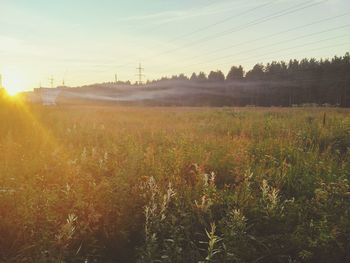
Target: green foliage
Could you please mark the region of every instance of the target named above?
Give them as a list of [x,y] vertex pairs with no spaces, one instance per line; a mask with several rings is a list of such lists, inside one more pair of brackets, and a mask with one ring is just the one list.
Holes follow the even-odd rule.
[[[350,258],[350,187],[349,114],[348,110],[322,109],[221,109],[125,108],[94,106],[44,108],[16,103],[2,102],[0,108],[0,261],[8,262],[348,262]],[[328,113],[324,124],[324,111]]]
[[240,65],[239,67],[233,66],[231,68],[227,76],[226,75],[226,80],[230,81],[234,81],[241,80],[244,78],[244,71],[242,66]]

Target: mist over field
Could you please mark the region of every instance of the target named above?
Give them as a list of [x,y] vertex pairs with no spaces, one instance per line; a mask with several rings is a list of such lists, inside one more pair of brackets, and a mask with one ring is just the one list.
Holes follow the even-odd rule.
[[[166,77],[156,80],[133,84],[129,81],[125,82],[121,81],[89,85],[74,88],[64,87],[58,87],[59,95],[56,103],[92,102],[90,101],[132,105],[175,106],[273,106],[289,107],[314,104],[320,106],[324,105],[346,107],[350,107],[350,92],[348,88],[350,84],[350,56],[348,52],[344,56],[318,60],[306,58],[300,61],[292,58],[288,63],[283,61],[278,62],[274,61],[265,65],[257,64],[246,73],[242,66],[232,66],[226,77],[221,70],[211,71],[207,76],[204,72],[194,73],[189,77],[183,74]],[[41,102],[40,88],[33,92],[26,93],[28,101]],[[50,91],[55,92],[55,88]]]

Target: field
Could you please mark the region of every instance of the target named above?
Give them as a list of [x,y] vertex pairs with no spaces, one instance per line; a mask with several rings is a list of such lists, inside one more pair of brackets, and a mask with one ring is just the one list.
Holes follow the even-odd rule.
[[14,102],[0,102],[0,262],[350,262],[350,111],[342,109],[308,108],[283,109],[273,108],[185,108],[94,106],[90,105],[50,107],[30,106]]

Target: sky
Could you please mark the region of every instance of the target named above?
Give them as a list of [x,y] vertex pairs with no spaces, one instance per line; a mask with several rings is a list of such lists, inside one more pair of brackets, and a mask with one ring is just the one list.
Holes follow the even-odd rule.
[[54,85],[61,85],[64,79],[66,85],[74,86],[113,81],[116,73],[120,80],[137,81],[136,68],[140,62],[145,69],[145,79],[153,79],[183,73],[190,75],[194,72],[215,70],[219,69],[226,73],[232,65],[242,65],[247,71],[257,63],[264,63],[275,60],[288,60],[292,58],[328,58],[336,55],[341,56],[350,50],[350,0],[179,0],[124,0],[0,0],[0,72],[3,77],[3,86],[12,91],[30,90],[39,86],[49,86],[51,75],[54,79]]

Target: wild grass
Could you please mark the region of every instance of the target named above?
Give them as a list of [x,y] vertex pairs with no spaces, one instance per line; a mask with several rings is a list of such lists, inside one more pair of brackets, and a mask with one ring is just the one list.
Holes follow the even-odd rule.
[[350,111],[334,109],[188,108],[159,108],[96,106],[69,106],[48,108],[0,102],[0,261],[7,262],[350,262]]

